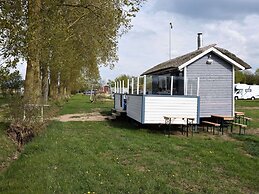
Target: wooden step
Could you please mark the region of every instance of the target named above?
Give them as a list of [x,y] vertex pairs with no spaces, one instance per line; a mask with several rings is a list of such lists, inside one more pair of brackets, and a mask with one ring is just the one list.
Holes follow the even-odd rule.
[[112,112],[112,116],[116,117],[121,116],[121,114],[117,112]]
[[112,116],[108,116],[107,119],[108,120],[112,121],[117,119],[115,118],[117,117]]

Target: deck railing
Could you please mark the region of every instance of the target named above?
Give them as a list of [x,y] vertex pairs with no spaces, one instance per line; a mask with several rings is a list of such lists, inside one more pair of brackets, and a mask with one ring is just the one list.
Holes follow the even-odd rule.
[[115,93],[126,94],[145,95],[149,94],[160,95],[182,95],[195,96],[199,96],[199,78],[195,79],[184,79],[184,77],[178,76],[161,76],[159,75],[147,76],[143,75],[145,76],[135,77],[127,80],[127,83],[123,80],[115,82],[115,87],[114,89]]

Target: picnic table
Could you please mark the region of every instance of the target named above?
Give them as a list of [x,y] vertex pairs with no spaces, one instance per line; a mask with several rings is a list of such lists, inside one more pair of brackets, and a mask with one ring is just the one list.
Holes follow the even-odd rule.
[[[168,135],[170,135],[171,127],[171,126],[173,123],[173,121],[179,119],[177,120],[181,120],[184,122],[180,125],[182,125],[182,135],[183,133],[183,127],[186,126],[186,135],[188,138],[188,133],[190,125],[191,126],[193,126],[195,118],[191,117],[181,116],[175,116],[172,115],[168,116],[164,116],[165,121],[165,125],[166,123],[168,126],[168,133],[169,131]],[[193,130],[192,131],[193,133]]]
[[235,122],[233,124],[237,126],[239,126],[239,133],[240,135],[243,128],[243,132],[245,135],[245,130],[247,127],[250,121],[251,123],[252,119],[253,118],[246,117],[244,112],[235,112]]
[[234,120],[234,118],[230,116],[222,115],[211,115],[211,117],[215,119],[217,123],[221,124],[220,125],[220,129],[222,133],[223,136],[224,129],[222,128],[227,127],[228,129],[228,126],[231,126],[231,133],[232,131],[232,124]]

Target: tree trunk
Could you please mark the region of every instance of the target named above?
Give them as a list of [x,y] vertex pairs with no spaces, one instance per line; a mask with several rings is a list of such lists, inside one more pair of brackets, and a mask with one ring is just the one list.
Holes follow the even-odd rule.
[[48,70],[48,66],[44,63],[42,63],[42,90],[43,102],[46,104],[48,102],[49,86],[49,82],[48,75],[49,77]]
[[29,0],[28,3],[28,21],[29,25],[28,30],[28,38],[27,36],[28,44],[28,49],[27,66],[25,82],[25,87],[24,96],[27,103],[40,103],[41,91],[40,66],[39,57],[40,59],[40,16],[41,4],[41,0]]
[[51,72],[50,75],[50,97],[55,100],[58,98],[58,73],[54,72]]
[[61,99],[65,98],[65,88],[63,84],[61,84],[60,87],[60,97]]
[[70,86],[68,86],[66,88],[66,92],[68,98],[71,94],[71,90]]

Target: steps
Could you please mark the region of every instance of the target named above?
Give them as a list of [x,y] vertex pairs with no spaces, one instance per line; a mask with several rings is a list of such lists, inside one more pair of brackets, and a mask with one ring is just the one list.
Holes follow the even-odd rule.
[[115,120],[126,116],[126,111],[124,110],[117,110],[113,108],[111,110],[111,118],[108,120]]

